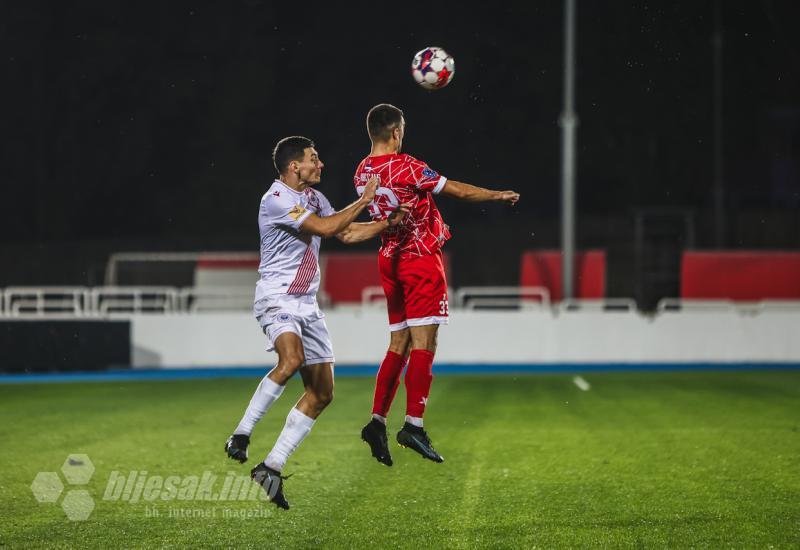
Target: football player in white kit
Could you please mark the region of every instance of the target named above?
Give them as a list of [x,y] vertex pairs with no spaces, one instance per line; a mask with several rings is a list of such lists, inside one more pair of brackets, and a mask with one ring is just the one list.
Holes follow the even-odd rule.
[[321,238],[335,236],[347,243],[363,241],[400,222],[407,211],[406,205],[402,205],[385,221],[354,224],[355,219],[374,197],[379,183],[378,177],[370,179],[360,199],[336,213],[324,195],[311,187],[320,182],[323,164],[311,140],[296,135],[279,140],[273,152],[273,161],[279,176],[262,198],[258,218],[260,234],[260,278],[256,286],[254,313],[269,342],[268,351],[277,350],[279,362],[260,382],[240,422],[224,446],[229,457],[243,463],[247,460],[250,437],[255,425],[283,392],[285,385],[295,372],[299,370],[306,390],[288,416],[284,428],[266,459],[251,470],[251,477],[264,488],[271,501],[281,508],[288,509],[289,505],[283,493],[282,469],[288,458],[310,431],[316,419],[333,398],[334,379],[333,374],[334,355],[328,330],[316,300],[320,279],[318,261]]

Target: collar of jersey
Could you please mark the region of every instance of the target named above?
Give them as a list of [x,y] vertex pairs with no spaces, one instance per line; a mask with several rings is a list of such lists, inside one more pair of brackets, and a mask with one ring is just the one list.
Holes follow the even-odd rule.
[[305,194],[304,191],[297,191],[293,189],[280,180],[275,178],[274,183],[275,183],[279,184],[287,190],[296,195],[301,195]]
[[368,156],[367,158],[368,160],[381,158],[388,157],[401,157],[405,155],[405,153],[395,153],[393,154],[385,154],[372,156]]

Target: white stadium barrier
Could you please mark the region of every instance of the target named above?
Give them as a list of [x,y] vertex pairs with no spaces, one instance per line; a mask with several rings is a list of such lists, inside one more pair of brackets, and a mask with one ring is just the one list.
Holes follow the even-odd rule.
[[[670,313],[653,317],[634,312],[572,311],[564,315],[550,310],[490,311],[452,310],[450,324],[440,329],[437,361],[444,363],[486,364],[587,363],[673,363],[800,362],[800,307],[792,311],[766,311],[756,315],[725,312]],[[251,315],[234,313],[199,314],[193,315],[132,316],[132,337],[135,366],[186,366],[265,365],[276,361],[276,355],[265,352],[266,340]],[[389,339],[386,313],[378,308],[356,309],[332,309],[326,315],[338,364],[376,364],[383,356]]]
[[[551,303],[546,292],[502,288],[485,293],[471,289],[455,289],[450,325],[440,330],[437,360],[444,363],[479,364],[592,363],[673,363],[800,362],[800,302],[769,301],[743,304],[730,302],[662,301],[654,314],[639,313],[631,299],[613,299]],[[178,367],[267,365],[277,360],[274,354],[265,352],[266,340],[251,313],[252,293],[236,290],[160,287],[53,287],[27,288],[15,287],[0,291],[1,315],[7,319],[89,318],[130,319],[134,367]],[[331,332],[338,364],[376,364],[384,354],[388,340],[387,316],[375,292],[365,295],[362,305],[326,309],[326,321]],[[484,300],[478,309],[473,303]]]

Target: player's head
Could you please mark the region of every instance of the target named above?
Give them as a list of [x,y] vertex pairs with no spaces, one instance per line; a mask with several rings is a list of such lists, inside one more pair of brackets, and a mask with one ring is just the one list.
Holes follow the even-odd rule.
[[315,143],[307,138],[300,136],[291,136],[282,139],[276,144],[272,155],[274,166],[282,179],[289,177],[300,183],[305,183],[312,185],[319,183],[321,178],[321,172],[324,165],[315,149]]
[[404,134],[404,129],[405,123],[402,110],[390,104],[379,104],[370,109],[367,116],[367,128],[370,139],[373,143],[385,143],[396,147],[397,151],[400,151]]

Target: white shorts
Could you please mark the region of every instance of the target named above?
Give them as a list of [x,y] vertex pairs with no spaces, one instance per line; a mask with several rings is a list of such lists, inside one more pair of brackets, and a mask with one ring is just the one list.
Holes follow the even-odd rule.
[[292,332],[298,335],[301,339],[305,357],[304,365],[335,362],[330,336],[322,313],[314,296],[276,295],[256,303],[257,319],[268,339],[267,351],[273,351],[275,347],[274,343],[280,335],[286,332]]

